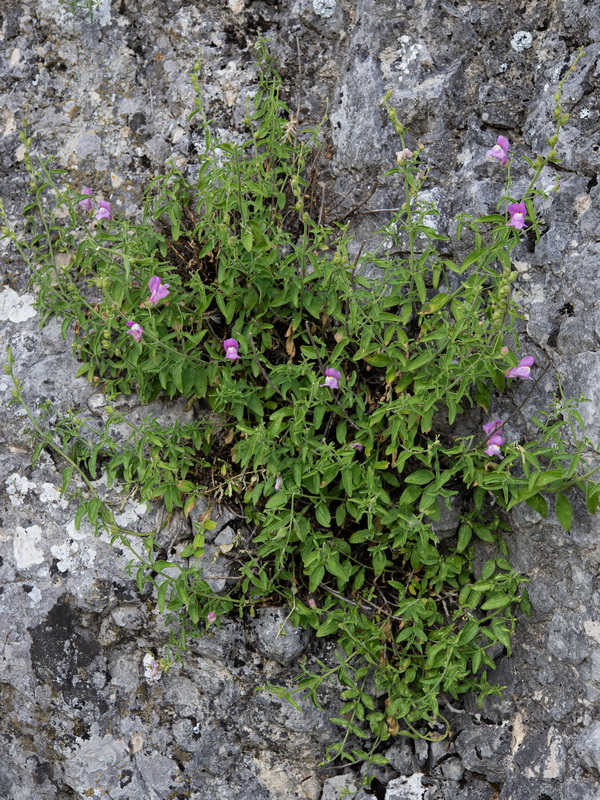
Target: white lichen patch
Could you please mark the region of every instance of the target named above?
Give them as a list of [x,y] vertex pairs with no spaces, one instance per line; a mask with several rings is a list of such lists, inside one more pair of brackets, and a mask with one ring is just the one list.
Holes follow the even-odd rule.
[[35,299],[32,295],[26,294],[22,296],[9,287],[5,287],[0,294],[0,321],[9,321],[15,323],[19,323],[24,322],[36,316],[38,312],[32,307]]
[[60,491],[58,491],[56,487],[49,483],[43,483],[39,491],[39,496],[42,503],[51,505],[63,509],[67,507],[68,503],[65,497],[61,495]]
[[584,630],[587,636],[593,639],[600,644],[600,621],[592,620],[586,620],[583,624]]
[[511,39],[510,43],[513,50],[520,53],[527,49],[531,48],[533,43],[533,36],[529,31],[521,30],[515,33]]
[[37,488],[35,482],[30,481],[24,476],[22,476],[17,473],[13,473],[5,480],[6,490],[8,495],[13,506],[18,507],[23,506],[24,500],[30,490]]
[[42,530],[38,525],[34,525],[27,528],[17,527],[15,533],[13,543],[16,566],[20,569],[26,569],[32,565],[44,563],[44,556],[43,551],[36,546],[41,542],[42,534]]
[[119,526],[126,528],[130,527],[135,523],[140,521],[147,512],[147,507],[145,503],[141,503],[131,499],[120,513],[115,513],[115,520]]
[[42,598],[42,594],[38,586],[35,584],[27,594],[27,598],[32,606],[36,606],[41,602]]
[[315,14],[324,18],[330,18],[334,14],[336,6],[336,0],[313,0],[313,7]]

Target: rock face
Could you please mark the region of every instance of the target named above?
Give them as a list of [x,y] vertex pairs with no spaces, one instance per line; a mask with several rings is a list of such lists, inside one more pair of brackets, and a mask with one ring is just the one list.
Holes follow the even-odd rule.
[[[441,208],[440,230],[451,230],[454,212],[492,213],[503,179],[484,156],[499,134],[508,136],[517,155],[541,153],[552,130],[552,96],[556,83],[580,45],[587,51],[565,91],[564,108],[572,115],[557,144],[562,165],[547,172],[548,184],[562,183],[541,209],[548,228],[537,245],[526,238],[516,255],[517,297],[525,312],[522,337],[540,364],[561,372],[566,395],[591,398],[582,410],[592,441],[600,439],[600,381],[598,304],[600,117],[596,87],[600,65],[600,18],[596,4],[572,0],[458,2],[453,0],[211,0],[195,4],[182,0],[99,0],[91,23],[86,11],[72,13],[56,0],[16,0],[0,5],[0,185],[9,219],[18,222],[28,182],[19,134],[26,113],[33,155],[52,154],[75,186],[93,186],[121,212],[137,214],[144,183],[170,159],[193,171],[197,134],[185,123],[194,97],[188,74],[201,47],[208,114],[224,132],[236,132],[255,81],[253,46],[260,35],[270,39],[292,97],[306,122],[320,120],[328,97],[331,187],[350,209],[372,190],[376,177],[393,163],[397,144],[378,104],[387,90],[410,134],[409,145],[424,144],[432,195]],[[295,660],[310,643],[295,631],[276,637],[285,617],[268,609],[254,624],[224,619],[190,650],[183,662],[164,674],[151,666],[162,654],[169,634],[151,603],[144,602],[127,572],[128,552],[73,526],[76,506],[59,495],[60,465],[44,452],[32,470],[24,414],[12,405],[8,377],[0,375],[0,642],[0,797],[4,800],[103,797],[114,799],[281,800],[374,796],[391,800],[593,800],[600,778],[600,593],[595,583],[600,557],[600,524],[579,508],[570,534],[526,508],[514,511],[509,542],[513,564],[529,577],[534,615],[519,625],[512,658],[502,660],[492,680],[507,687],[503,701],[490,697],[479,710],[471,697],[457,711],[447,710],[456,737],[444,744],[395,743],[388,768],[377,767],[371,789],[359,787],[360,779],[320,772],[318,765],[337,730],[327,721],[336,709],[296,711],[281,700],[254,690],[266,681],[284,682],[296,673]],[[55,321],[39,332],[25,267],[6,241],[1,241],[0,357],[11,347],[32,409],[49,399],[60,412],[72,407],[100,408],[102,400],[84,379],[74,379],[75,363]],[[517,388],[514,426],[525,432],[530,412],[552,400],[552,380]],[[152,527],[155,512],[130,501],[122,511],[124,523],[139,531]],[[398,201],[392,183],[382,183],[363,210],[395,207]],[[385,221],[385,214],[362,213],[354,224],[359,239]],[[513,172],[515,197],[528,184],[528,173],[521,161]]]

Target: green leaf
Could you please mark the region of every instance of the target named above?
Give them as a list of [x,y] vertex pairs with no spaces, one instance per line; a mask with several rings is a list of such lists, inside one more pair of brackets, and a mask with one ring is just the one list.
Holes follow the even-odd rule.
[[467,644],[469,642],[478,634],[479,630],[479,620],[469,620],[460,632],[458,639],[458,644],[461,645]]
[[494,574],[496,570],[496,563],[494,559],[489,559],[485,564],[482,570],[481,577],[482,580],[486,580],[490,578]]
[[309,583],[309,592],[314,593],[321,583],[323,579],[325,572],[324,565],[320,564],[314,568],[310,574]]
[[458,553],[464,552],[472,537],[472,529],[470,525],[466,524],[462,524],[459,529],[458,538],[457,548],[456,549]]
[[253,242],[253,237],[251,232],[247,226],[242,229],[241,237],[242,243],[245,249],[249,252],[252,250]]
[[514,598],[504,593],[495,593],[481,605],[482,610],[492,610],[506,607],[510,603],[514,602]]
[[64,493],[67,489],[71,480],[74,468],[75,467],[69,466],[64,469],[62,473],[61,486],[60,492]]
[[586,484],[586,507],[588,511],[592,515],[596,513],[598,507],[599,499],[599,493],[597,484]]
[[528,506],[538,513],[543,518],[547,517],[548,510],[548,506],[547,502],[543,496],[539,493],[530,497],[525,500]]
[[438,311],[447,303],[449,299],[449,295],[445,293],[439,293],[433,297],[425,309],[424,307],[420,312],[421,315],[425,315],[434,313]]
[[473,526],[476,536],[483,541],[492,542],[496,541],[496,538],[492,532],[488,528],[481,524],[477,523]]
[[331,634],[338,630],[339,623],[338,618],[336,614],[330,614],[322,624],[318,628],[315,635],[318,637],[326,636]]
[[81,522],[83,518],[87,513],[87,503],[84,501],[82,501],[76,513],[74,521],[74,525],[76,530],[80,529]]
[[503,645],[510,655],[510,636],[505,626],[498,620],[493,620],[491,623],[491,629],[493,633],[496,637],[499,642]]
[[570,531],[572,522],[572,508],[569,499],[563,494],[559,493],[556,497],[555,502],[555,511],[559,522],[565,531]]
[[327,506],[322,503],[318,503],[315,509],[315,515],[319,523],[324,527],[329,527],[331,522],[331,516]]
[[430,470],[425,469],[421,469],[413,473],[405,478],[404,481],[409,484],[424,485],[432,481],[435,477],[434,473]]
[[169,586],[170,581],[164,580],[161,584],[158,589],[157,596],[157,607],[161,613],[164,611],[165,605],[166,596]]

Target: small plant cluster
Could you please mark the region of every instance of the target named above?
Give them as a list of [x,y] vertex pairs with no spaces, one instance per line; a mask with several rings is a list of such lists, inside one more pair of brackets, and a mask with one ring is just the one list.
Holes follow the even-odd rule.
[[[487,681],[499,644],[509,653],[517,608],[529,612],[524,580],[511,567],[504,538],[508,511],[524,501],[545,517],[551,495],[559,522],[568,530],[573,516],[567,492],[574,487],[584,493],[590,514],[598,507],[598,488],[576,404],[560,395],[551,409],[535,414],[536,439],[510,440],[505,419],[491,419],[496,396],[535,376],[534,356],[520,355],[510,288],[515,276],[510,258],[524,228],[539,236],[534,204],[540,172],[555,159],[558,132],[567,119],[560,106],[562,82],[556,94],[556,130],[547,155],[525,160],[533,176],[523,195],[513,198],[509,141],[502,135],[486,155],[508,173],[497,211],[476,219],[461,214],[457,235],[469,232],[475,247],[461,262],[445,256],[453,245],[429,224],[438,211],[420,196],[427,177],[422,149],[408,150],[405,131],[387,97],[383,105],[402,143],[395,166],[385,174],[400,186],[400,210],[380,232],[380,245],[352,257],[348,227],[328,220],[318,190],[318,131],[302,131],[281,96],[281,81],[263,47],[258,90],[246,118],[247,140],[239,144],[214,140],[199,97],[192,115],[205,135],[193,181],[174,167],[151,183],[139,224],[114,215],[108,201],[93,202],[93,191],[74,192],[59,187],[60,172],[44,161],[32,173],[34,200],[25,210],[30,227],[29,243],[4,230],[33,265],[42,324],[54,313],[63,318],[62,333],[72,330],[80,371],[110,398],[136,391],[141,401],[184,396],[202,412],[197,420],[164,426],[152,415],[135,424],[110,405],[103,434],[76,412],[59,421],[51,437],[41,417],[30,416],[41,446],[53,445],[67,459],[62,488],[67,492],[75,470],[85,479],[76,524],[86,517],[116,537],[124,537],[109,507],[96,496],[93,484],[100,468],[114,484],[189,515],[200,497],[210,502],[177,563],[159,552],[153,532],[144,537],[136,573],[139,588],[155,586],[158,606],[180,618],[182,635],[199,635],[233,609],[251,614],[263,604],[286,605],[291,622],[337,638],[337,660],[313,672],[304,665],[294,688],[267,687],[284,697],[309,696],[316,703],[322,681],[337,680],[343,703],[335,720],[346,732],[329,756],[377,760],[376,745],[398,734],[440,739],[449,731],[439,703],[474,689],[481,697],[501,691]],[[211,507],[223,502],[240,503],[253,533],[239,536],[226,556],[232,569],[229,589],[216,593],[203,577],[202,566]],[[440,539],[438,523],[451,512],[457,534]],[[488,558],[476,575],[473,560],[482,546]],[[125,444],[113,434],[116,425],[131,431]],[[21,384],[15,376],[15,396],[22,401]],[[356,738],[370,741],[368,751],[356,745]]]
[[75,15],[79,10],[86,10],[89,14],[89,20],[92,24],[94,20],[94,12],[103,0],[58,0],[60,6]]

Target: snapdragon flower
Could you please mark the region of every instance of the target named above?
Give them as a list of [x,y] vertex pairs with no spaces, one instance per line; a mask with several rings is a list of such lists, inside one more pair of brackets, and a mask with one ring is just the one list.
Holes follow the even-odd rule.
[[516,229],[521,230],[525,224],[525,219],[527,212],[525,202],[508,204],[508,212],[510,216],[510,220],[507,225]]
[[500,435],[503,424],[502,420],[494,420],[493,422],[487,423],[482,426],[483,430],[488,436],[487,443],[487,447],[484,452],[489,456],[497,455],[502,457],[501,454],[501,446],[505,443],[505,439]]
[[319,386],[327,386],[332,389],[337,389],[339,386],[339,382],[341,377],[341,373],[339,371],[332,368],[326,368],[324,372],[325,374],[325,382]]
[[125,324],[131,329],[127,331],[127,334],[132,335],[136,342],[140,342],[142,338],[144,331],[143,327],[139,324],[133,321],[129,321]]
[[111,204],[107,201],[101,200],[97,202],[99,207],[96,216],[97,220],[105,219],[108,221],[112,221],[112,211]]
[[509,369],[505,372],[505,376],[513,378],[520,378],[524,380],[532,379],[530,372],[531,372],[531,368],[534,364],[534,357],[526,356],[519,361],[517,366]]
[[78,202],[78,205],[88,212],[92,210],[93,206],[92,197],[91,197],[93,193],[91,187],[84,187],[83,194],[90,196]]
[[166,298],[169,294],[169,284],[161,284],[161,278],[157,276],[153,276],[148,283],[148,287],[151,293],[149,301],[152,305],[156,305],[160,300]]
[[208,625],[209,625],[213,624],[216,620],[218,615],[214,612],[212,611],[207,614],[207,621]]
[[504,424],[502,420],[494,420],[493,422],[487,423],[482,426],[485,433],[489,436],[496,434],[500,434],[503,424]]
[[506,166],[508,162],[508,152],[510,145],[508,140],[503,136],[498,136],[496,145],[491,149],[486,152],[486,157],[497,159],[502,166]]
[[232,338],[224,340],[223,345],[225,349],[225,357],[232,361],[241,358],[238,353],[239,343],[236,339]]

